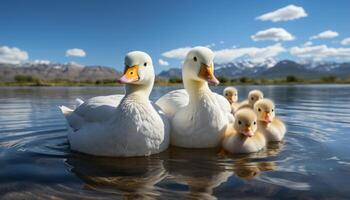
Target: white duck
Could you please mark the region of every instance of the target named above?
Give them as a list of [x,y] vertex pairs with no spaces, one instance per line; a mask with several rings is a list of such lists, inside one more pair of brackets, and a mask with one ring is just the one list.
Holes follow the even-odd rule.
[[188,148],[207,148],[216,147],[219,143],[229,121],[229,120],[233,121],[233,117],[231,114],[231,108],[227,100],[222,96],[212,92],[208,86],[208,82],[211,83],[218,84],[219,82],[214,75],[214,69],[213,62],[214,54],[210,49],[203,47],[195,47],[187,55],[182,68],[182,74],[185,90],[178,90],[172,91],[161,97],[156,103],[167,115],[172,120],[171,145]]
[[266,99],[262,99],[258,101],[257,101],[254,106],[254,110],[258,117],[258,130],[263,133],[267,141],[280,141],[283,139],[286,132],[286,127],[284,123],[280,119],[276,117],[275,105],[272,100]]
[[[170,131],[168,121],[156,111],[149,100],[149,96],[153,87],[155,76],[152,61],[149,55],[143,52],[135,51],[127,54],[125,58],[125,70],[120,82],[126,84],[125,88],[126,93],[120,102],[111,103],[102,108],[104,102],[108,102],[114,99],[118,101],[119,97],[114,96],[100,97],[100,99],[95,99],[96,104],[102,104],[96,107],[96,115],[95,119],[90,118],[93,111],[92,106],[86,109],[88,113],[84,113],[83,109],[79,111],[79,107],[74,111],[69,112],[68,108],[63,108],[62,110],[68,122],[69,128],[68,139],[72,150],[78,151],[83,153],[101,156],[119,156],[124,157],[148,155],[161,152],[167,148],[169,144],[169,133]],[[72,127],[71,124],[80,124],[76,127]],[[102,113],[103,109],[107,113]],[[83,115],[87,114],[87,118]]]

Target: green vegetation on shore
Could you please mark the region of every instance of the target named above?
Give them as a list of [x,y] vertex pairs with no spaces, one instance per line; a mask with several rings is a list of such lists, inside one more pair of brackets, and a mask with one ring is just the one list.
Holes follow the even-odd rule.
[[[252,78],[248,77],[241,77],[237,79],[229,79],[225,77],[217,77],[222,85],[267,85],[290,84],[350,84],[350,78],[346,79],[341,79],[334,76],[327,76],[317,79],[310,80],[290,75],[283,78],[277,79]],[[31,76],[25,75],[17,75],[14,82],[0,82],[0,86],[120,86],[116,79],[110,79],[91,81],[69,81],[61,79],[57,79],[50,81],[45,81]],[[156,79],[155,84],[161,86],[173,85],[182,84],[182,79],[180,78],[173,77],[168,79]]]

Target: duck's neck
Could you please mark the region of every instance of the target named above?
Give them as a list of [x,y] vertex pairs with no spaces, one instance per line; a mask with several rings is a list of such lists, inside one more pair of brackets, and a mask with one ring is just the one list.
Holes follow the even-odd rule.
[[184,87],[186,90],[189,96],[189,104],[194,104],[200,100],[203,96],[204,95],[211,92],[207,82],[201,81],[189,80],[184,79]]
[[153,83],[151,83],[147,84],[137,85],[129,84],[125,86],[125,98],[136,100],[142,100],[140,101],[147,100],[148,103],[149,97],[153,87]]

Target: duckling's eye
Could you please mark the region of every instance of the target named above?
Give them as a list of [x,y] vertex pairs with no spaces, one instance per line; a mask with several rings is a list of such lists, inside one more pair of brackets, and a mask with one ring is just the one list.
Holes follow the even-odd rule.
[[254,100],[254,97],[251,97],[251,100]]
[[145,68],[147,66],[147,62],[145,62],[144,64]]
[[228,96],[227,92],[225,95],[226,96]]
[[274,112],[274,109],[272,109],[272,112]]
[[258,112],[261,112],[261,110],[262,109],[258,108]]
[[195,57],[192,59],[196,62],[197,61],[197,57]]
[[238,124],[241,125],[243,123],[240,121],[238,121]]
[[255,120],[253,124],[256,125],[256,121]]

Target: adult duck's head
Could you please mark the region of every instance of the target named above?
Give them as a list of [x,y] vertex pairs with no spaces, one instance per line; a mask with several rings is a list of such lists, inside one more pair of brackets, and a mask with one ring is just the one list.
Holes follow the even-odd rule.
[[263,92],[262,92],[259,90],[253,90],[249,92],[248,97],[249,104],[253,107],[255,103],[259,100],[264,98]]
[[270,123],[272,122],[275,116],[275,106],[273,102],[269,99],[262,99],[258,101],[257,101],[254,106],[254,110],[258,117],[258,120],[269,124]]
[[125,66],[123,76],[119,79],[119,83],[126,84],[126,88],[127,92],[133,92],[137,90],[145,90],[148,94],[152,88],[154,83],[155,75],[152,60],[150,56],[147,53],[139,51],[133,51],[128,53],[125,57]]
[[208,48],[204,47],[196,47],[191,50],[188,53],[185,59],[183,67],[183,77],[184,81],[206,82],[210,83],[211,84],[217,85],[220,83],[217,79],[214,74],[214,65],[213,61],[214,57],[214,53]]
[[234,127],[237,132],[244,135],[244,136],[251,137],[253,136],[257,129],[257,117],[253,110],[248,108],[244,108],[239,110],[235,113],[235,120]]

